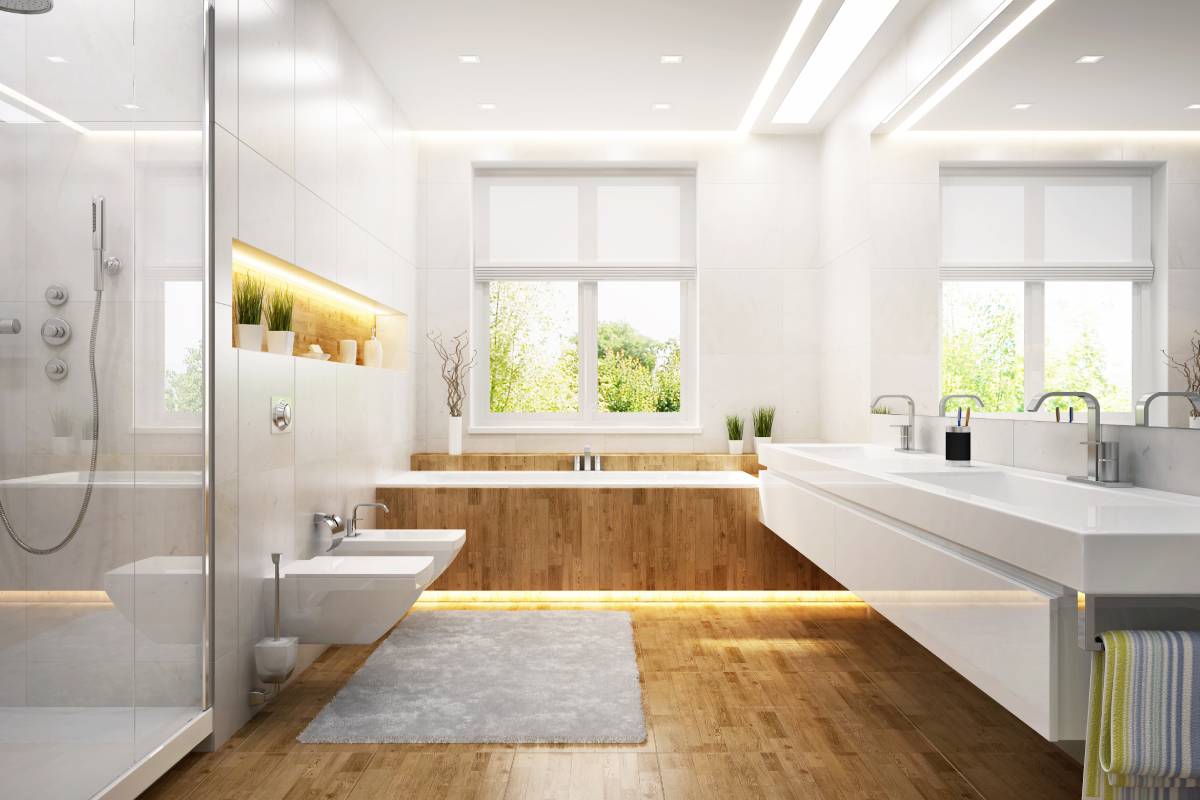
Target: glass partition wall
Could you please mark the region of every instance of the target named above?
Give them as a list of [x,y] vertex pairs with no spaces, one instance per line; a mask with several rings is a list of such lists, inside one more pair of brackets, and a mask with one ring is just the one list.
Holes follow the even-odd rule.
[[203,713],[206,697],[207,606],[205,309],[208,293],[205,245],[204,7],[196,0],[0,0],[0,504],[0,795],[25,798],[86,798],[95,795]]

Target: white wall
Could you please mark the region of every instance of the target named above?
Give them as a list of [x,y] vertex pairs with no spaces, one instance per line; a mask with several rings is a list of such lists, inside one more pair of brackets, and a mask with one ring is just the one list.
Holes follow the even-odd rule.
[[811,137],[756,137],[703,140],[573,140],[464,138],[428,136],[420,141],[421,235],[419,281],[426,327],[414,329],[412,337],[418,350],[418,447],[444,453],[447,443],[444,388],[432,350],[422,336],[431,327],[451,336],[469,327],[472,161],[534,161],[564,163],[619,161],[692,162],[697,168],[699,299],[699,377],[701,434],[517,435],[466,435],[464,450],[501,452],[580,450],[586,445],[607,452],[666,451],[725,452],[724,414],[747,415],[753,405],[774,404],[778,407],[776,437],[802,441],[818,436],[819,327],[821,296],[817,254],[817,141]]
[[[270,552],[282,552],[284,562],[316,555],[325,545],[312,527],[313,512],[347,513],[354,503],[371,501],[381,476],[406,468],[415,436],[412,374],[234,350],[231,346],[231,240],[240,239],[410,314],[416,314],[416,146],[401,112],[323,0],[219,0],[217,4],[216,167],[216,385],[216,664],[215,741],[219,745],[251,716],[247,693],[255,684],[252,645],[266,633],[270,599],[262,579],[271,573]],[[295,423],[291,435],[270,435],[267,412],[271,395],[293,396]]]

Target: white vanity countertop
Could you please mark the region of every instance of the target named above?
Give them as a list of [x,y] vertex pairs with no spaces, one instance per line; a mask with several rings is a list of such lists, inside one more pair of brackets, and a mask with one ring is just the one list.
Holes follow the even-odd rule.
[[644,488],[753,489],[758,488],[758,478],[741,471],[524,471],[506,470],[502,471],[414,471],[402,473],[380,483],[378,488],[622,488]]
[[790,445],[766,445],[760,459],[770,470],[1046,578],[1086,592],[1113,594],[1200,594],[1200,497],[1136,488],[1108,488],[1067,481],[1064,476],[981,463],[969,467],[949,466],[941,455],[899,453],[888,447],[868,444]]

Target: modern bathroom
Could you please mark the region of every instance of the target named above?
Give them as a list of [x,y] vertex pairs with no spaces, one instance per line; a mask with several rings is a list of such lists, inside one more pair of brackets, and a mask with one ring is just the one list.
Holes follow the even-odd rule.
[[1200,799],[1200,62],[1200,4],[1186,0],[452,0],[0,0],[0,797],[15,800],[383,800],[931,800]]

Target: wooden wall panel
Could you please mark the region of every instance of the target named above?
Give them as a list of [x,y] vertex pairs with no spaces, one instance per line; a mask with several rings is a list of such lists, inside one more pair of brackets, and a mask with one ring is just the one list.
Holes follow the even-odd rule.
[[[476,471],[531,470],[568,471],[573,468],[573,453],[471,453],[454,456],[438,453],[419,453],[411,456],[410,465],[413,471]],[[604,470],[615,471],[713,471],[740,470],[756,475],[759,468],[756,454],[741,455],[689,453],[600,453]]]
[[465,548],[431,589],[471,591],[561,591],[838,590],[843,588],[759,522],[757,489],[640,488],[636,489],[556,488],[380,488],[376,498],[390,507],[379,523],[388,528],[466,528],[468,536]]

